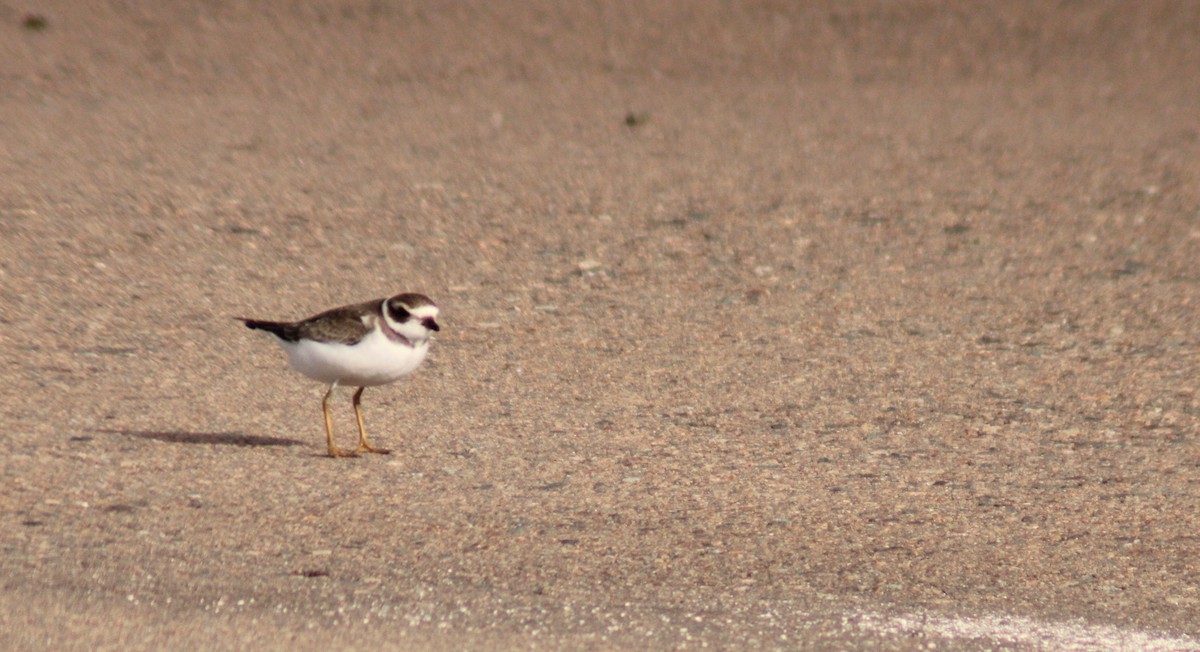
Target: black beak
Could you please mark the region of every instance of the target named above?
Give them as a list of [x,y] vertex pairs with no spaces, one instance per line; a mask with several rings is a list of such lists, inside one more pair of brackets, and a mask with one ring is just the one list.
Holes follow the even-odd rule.
[[440,327],[433,318],[424,318],[421,322],[423,326],[432,331],[439,331]]

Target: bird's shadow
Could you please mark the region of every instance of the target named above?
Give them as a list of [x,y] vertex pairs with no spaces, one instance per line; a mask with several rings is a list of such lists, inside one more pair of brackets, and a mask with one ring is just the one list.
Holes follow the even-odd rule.
[[273,446],[296,446],[305,443],[294,439],[254,435],[238,432],[200,432],[177,430],[136,430],[114,429],[98,429],[97,432],[101,432],[181,444],[198,444],[244,446],[252,447]]

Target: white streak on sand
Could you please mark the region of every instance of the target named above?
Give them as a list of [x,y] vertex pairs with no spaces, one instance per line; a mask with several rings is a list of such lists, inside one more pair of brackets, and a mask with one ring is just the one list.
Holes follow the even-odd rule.
[[1200,651],[1200,643],[1188,636],[1172,636],[1080,621],[1044,622],[1017,616],[999,616],[963,617],[915,614],[888,616],[877,614],[863,614],[859,622],[861,628],[885,635],[922,636],[930,639],[973,640],[1027,646],[1032,649],[1060,652],[1185,652]]

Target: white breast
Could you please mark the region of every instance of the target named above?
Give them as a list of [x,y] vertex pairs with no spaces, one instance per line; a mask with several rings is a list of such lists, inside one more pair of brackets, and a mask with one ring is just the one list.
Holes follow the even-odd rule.
[[305,340],[295,343],[283,343],[292,368],[313,379],[326,383],[337,381],[339,385],[364,387],[390,383],[415,370],[424,360],[428,351],[428,340],[411,347],[390,340],[378,329],[373,329],[363,340],[353,345],[317,342]]

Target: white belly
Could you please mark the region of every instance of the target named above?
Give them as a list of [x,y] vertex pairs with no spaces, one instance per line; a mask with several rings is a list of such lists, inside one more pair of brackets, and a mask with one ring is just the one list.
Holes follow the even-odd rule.
[[291,367],[309,377],[324,383],[332,383],[336,381],[339,385],[364,387],[390,383],[415,370],[425,359],[428,349],[428,340],[411,347],[391,341],[377,328],[356,344],[325,343],[303,340],[297,343],[282,342],[288,354]]

